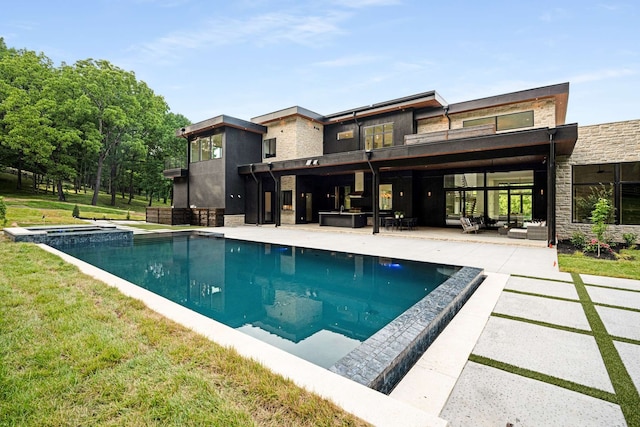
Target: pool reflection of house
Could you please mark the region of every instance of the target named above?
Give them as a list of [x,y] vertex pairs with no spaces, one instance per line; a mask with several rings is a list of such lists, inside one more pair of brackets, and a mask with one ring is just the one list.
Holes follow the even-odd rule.
[[435,90],[328,115],[321,115],[300,107],[293,107],[256,117],[249,121],[220,116],[177,130],[177,134],[186,138],[189,163],[185,168],[164,171],[174,182],[174,204],[176,208],[201,207],[224,208],[224,225],[318,223],[325,225],[358,227],[369,224],[375,233],[386,224],[384,219],[399,213],[417,226],[460,226],[459,217],[466,216],[484,222],[488,227],[521,226],[526,222],[539,220],[547,223],[547,240],[554,243],[555,237],[568,238],[577,230],[589,232],[584,206],[594,190],[605,189],[616,209],[616,225],[611,228],[618,239],[623,232],[640,232],[640,120],[583,127],[565,122],[570,84],[564,83],[448,105]]

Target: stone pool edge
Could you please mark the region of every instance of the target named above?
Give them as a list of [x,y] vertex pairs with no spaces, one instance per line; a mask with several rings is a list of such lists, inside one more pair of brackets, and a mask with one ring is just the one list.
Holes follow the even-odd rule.
[[472,267],[462,267],[461,269],[425,297],[332,366],[331,371],[382,393],[389,394],[441,333],[483,281],[485,277],[483,269]]

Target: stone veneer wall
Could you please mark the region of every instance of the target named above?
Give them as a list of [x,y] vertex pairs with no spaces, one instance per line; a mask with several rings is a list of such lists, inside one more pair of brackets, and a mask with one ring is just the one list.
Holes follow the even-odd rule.
[[[292,175],[288,176],[282,176],[280,179],[280,188],[281,192],[290,190],[292,193],[292,210],[281,210],[281,224],[286,224],[291,225],[295,224],[296,195],[296,177]],[[278,205],[277,209],[281,209],[282,207]]]
[[[451,121],[451,129],[459,129],[463,127],[463,121],[491,116],[501,115],[532,110],[534,111],[534,126],[531,128],[548,127],[556,127],[555,107],[555,103],[553,99],[542,99],[536,101],[524,102],[503,106],[495,107],[450,115]],[[445,116],[420,120],[418,123],[417,133],[425,133],[446,130],[448,129],[448,122]],[[514,130],[508,130],[507,132],[511,132]]]
[[264,140],[272,138],[276,138],[276,156],[268,159],[263,159],[263,162],[278,161],[317,156],[322,156],[323,150],[323,125],[299,116],[295,116],[272,122],[267,124],[267,133],[263,138]]
[[[572,223],[572,165],[578,165],[640,161],[640,120],[625,121],[578,127],[578,139],[574,151],[570,157],[563,156],[557,158],[556,207],[557,237],[561,240],[571,238],[573,233],[580,231],[589,236],[593,236],[590,224]],[[623,241],[622,234],[632,232],[640,235],[640,225],[609,225],[608,233],[617,241]]]
[[224,215],[224,226],[227,227],[234,227],[241,226],[245,225],[245,215],[243,214],[235,214],[233,215]]

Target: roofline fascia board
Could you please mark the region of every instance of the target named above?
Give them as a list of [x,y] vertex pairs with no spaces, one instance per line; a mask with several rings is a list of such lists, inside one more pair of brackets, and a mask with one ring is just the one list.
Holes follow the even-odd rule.
[[[414,158],[460,155],[476,152],[504,150],[537,145],[542,146],[549,144],[549,128],[537,128],[528,130],[484,136],[446,140],[439,143],[431,143],[402,145],[374,150],[370,163],[383,162]],[[293,159],[268,163],[261,163],[250,165],[238,165],[238,172],[243,175],[254,173],[283,173],[352,165],[356,167],[366,166],[366,150],[348,152],[330,154],[316,157],[318,165],[310,165],[306,163],[314,158]],[[577,123],[555,127],[555,144],[558,149],[558,155],[568,155],[573,149],[577,140]]]
[[311,120],[318,123],[322,124],[324,120],[323,116],[310,110],[297,106],[287,108],[263,115],[255,117],[251,119],[251,123],[263,124],[281,120],[293,116],[300,116]]
[[230,127],[255,133],[260,134],[266,134],[268,129],[264,126],[226,115],[221,115],[206,120],[189,125],[184,127],[184,132],[180,129],[175,130],[175,135],[179,137],[185,137],[200,134],[213,129],[223,127]]

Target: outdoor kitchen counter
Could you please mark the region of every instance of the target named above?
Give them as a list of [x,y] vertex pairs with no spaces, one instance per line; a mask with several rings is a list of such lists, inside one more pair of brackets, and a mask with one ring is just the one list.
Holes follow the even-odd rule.
[[367,217],[371,215],[370,213],[362,212],[350,212],[329,211],[319,212],[319,226],[329,226],[353,228],[360,228],[367,225]]

